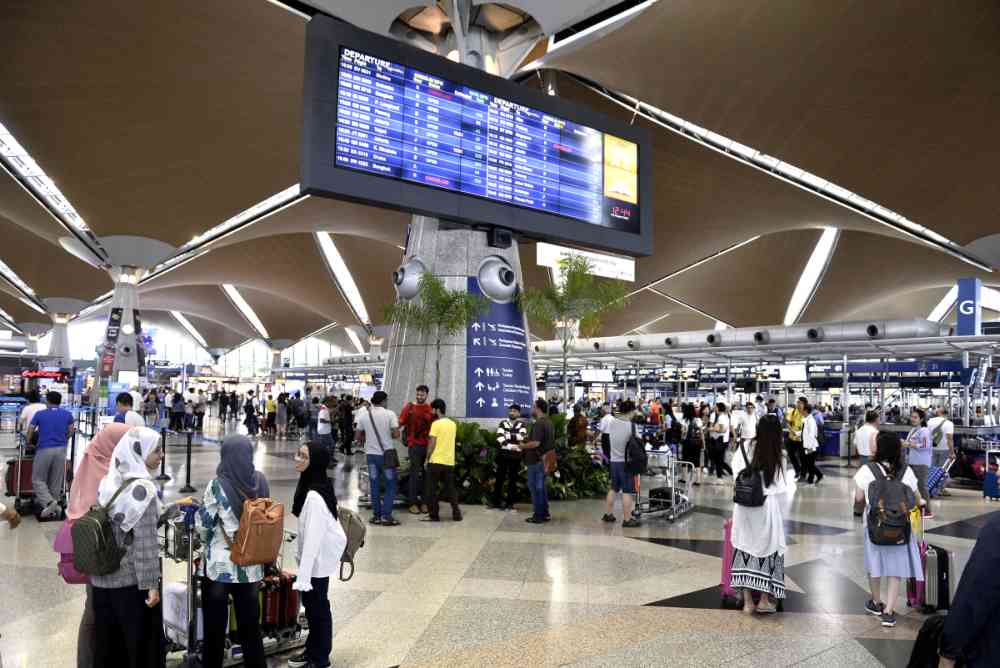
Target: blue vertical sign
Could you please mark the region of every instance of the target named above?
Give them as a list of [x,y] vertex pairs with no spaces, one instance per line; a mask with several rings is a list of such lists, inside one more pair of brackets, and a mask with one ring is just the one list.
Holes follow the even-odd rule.
[[[528,344],[523,315],[513,303],[498,303],[488,299],[489,308],[479,319],[467,326],[467,344],[466,416],[472,418],[502,418],[507,416],[507,407],[514,402],[524,407],[532,405],[534,384],[530,371]],[[467,289],[470,294],[484,296],[475,277],[468,277]]]
[[961,336],[980,336],[982,331],[982,316],[981,301],[982,281],[977,278],[964,278],[957,281],[957,302],[956,306],[957,316],[957,334]]

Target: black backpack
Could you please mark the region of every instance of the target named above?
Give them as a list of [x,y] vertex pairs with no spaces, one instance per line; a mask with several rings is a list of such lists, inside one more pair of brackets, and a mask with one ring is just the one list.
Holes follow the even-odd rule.
[[736,478],[734,484],[734,502],[739,505],[750,507],[759,507],[764,505],[765,500],[763,475],[760,471],[753,468],[741,441],[739,446],[746,465]]
[[686,439],[689,445],[701,448],[704,444],[704,439],[701,427],[696,426],[694,420],[691,420],[688,425],[687,435]]
[[133,478],[125,480],[106,505],[96,504],[71,526],[71,537],[74,551],[73,558],[74,568],[82,574],[93,576],[104,576],[118,571],[121,566],[121,561],[127,550],[119,546],[116,541],[109,512],[120,493],[137,479]]
[[869,538],[873,544],[891,546],[908,544],[911,530],[909,518],[909,511],[917,505],[913,491],[898,479],[887,476],[880,465],[872,462],[869,466],[875,476],[875,480],[870,485],[868,491],[868,510],[867,521]]
[[643,440],[636,434],[636,423],[631,423],[632,432],[625,448],[625,465],[627,472],[634,475],[638,475],[646,472],[647,468],[648,459]]

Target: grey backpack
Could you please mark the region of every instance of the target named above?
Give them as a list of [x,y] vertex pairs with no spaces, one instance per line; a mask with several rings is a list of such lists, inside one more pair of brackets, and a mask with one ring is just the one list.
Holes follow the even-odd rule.
[[869,503],[867,521],[869,538],[874,545],[907,545],[910,538],[909,512],[916,506],[916,499],[912,490],[897,478],[886,475],[881,466],[875,463],[868,464],[875,477],[868,490]]
[[[347,539],[344,551],[341,557],[340,581],[348,581],[354,576],[354,556],[357,550],[364,546],[366,531],[366,525],[359,514],[341,506],[337,510],[338,517]],[[350,572],[345,578],[344,566],[350,564]]]

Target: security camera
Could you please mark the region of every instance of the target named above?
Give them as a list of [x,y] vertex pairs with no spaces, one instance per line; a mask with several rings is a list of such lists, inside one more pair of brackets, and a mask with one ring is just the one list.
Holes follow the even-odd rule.
[[409,300],[414,298],[418,294],[421,277],[427,270],[422,261],[415,257],[411,258],[392,273],[392,279],[398,298]]
[[506,260],[498,256],[491,256],[484,259],[480,265],[478,272],[478,280],[480,288],[487,297],[494,301],[502,303],[510,302],[517,293],[518,287],[514,270]]

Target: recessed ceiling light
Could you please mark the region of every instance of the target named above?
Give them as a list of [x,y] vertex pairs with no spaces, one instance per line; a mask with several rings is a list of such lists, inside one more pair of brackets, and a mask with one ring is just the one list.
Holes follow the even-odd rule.
[[360,337],[354,332],[351,328],[345,327],[345,331],[348,337],[357,350],[359,355],[364,355],[365,353]]
[[352,310],[361,323],[365,325],[370,324],[370,319],[359,290],[349,270],[337,248],[330,234],[326,232],[316,232],[315,235],[329,270],[337,286]]
[[788,326],[797,322],[802,313],[809,304],[828,265],[836,245],[839,233],[838,228],[825,228],[806,264],[790,299],[784,318],[784,325]]
[[249,304],[242,296],[234,285],[230,284],[223,284],[222,288],[232,302],[246,319],[263,339],[271,339],[262,322]]
[[207,348],[207,344],[205,340],[196,329],[181,312],[174,310],[170,311],[170,313],[181,325],[203,348]]

